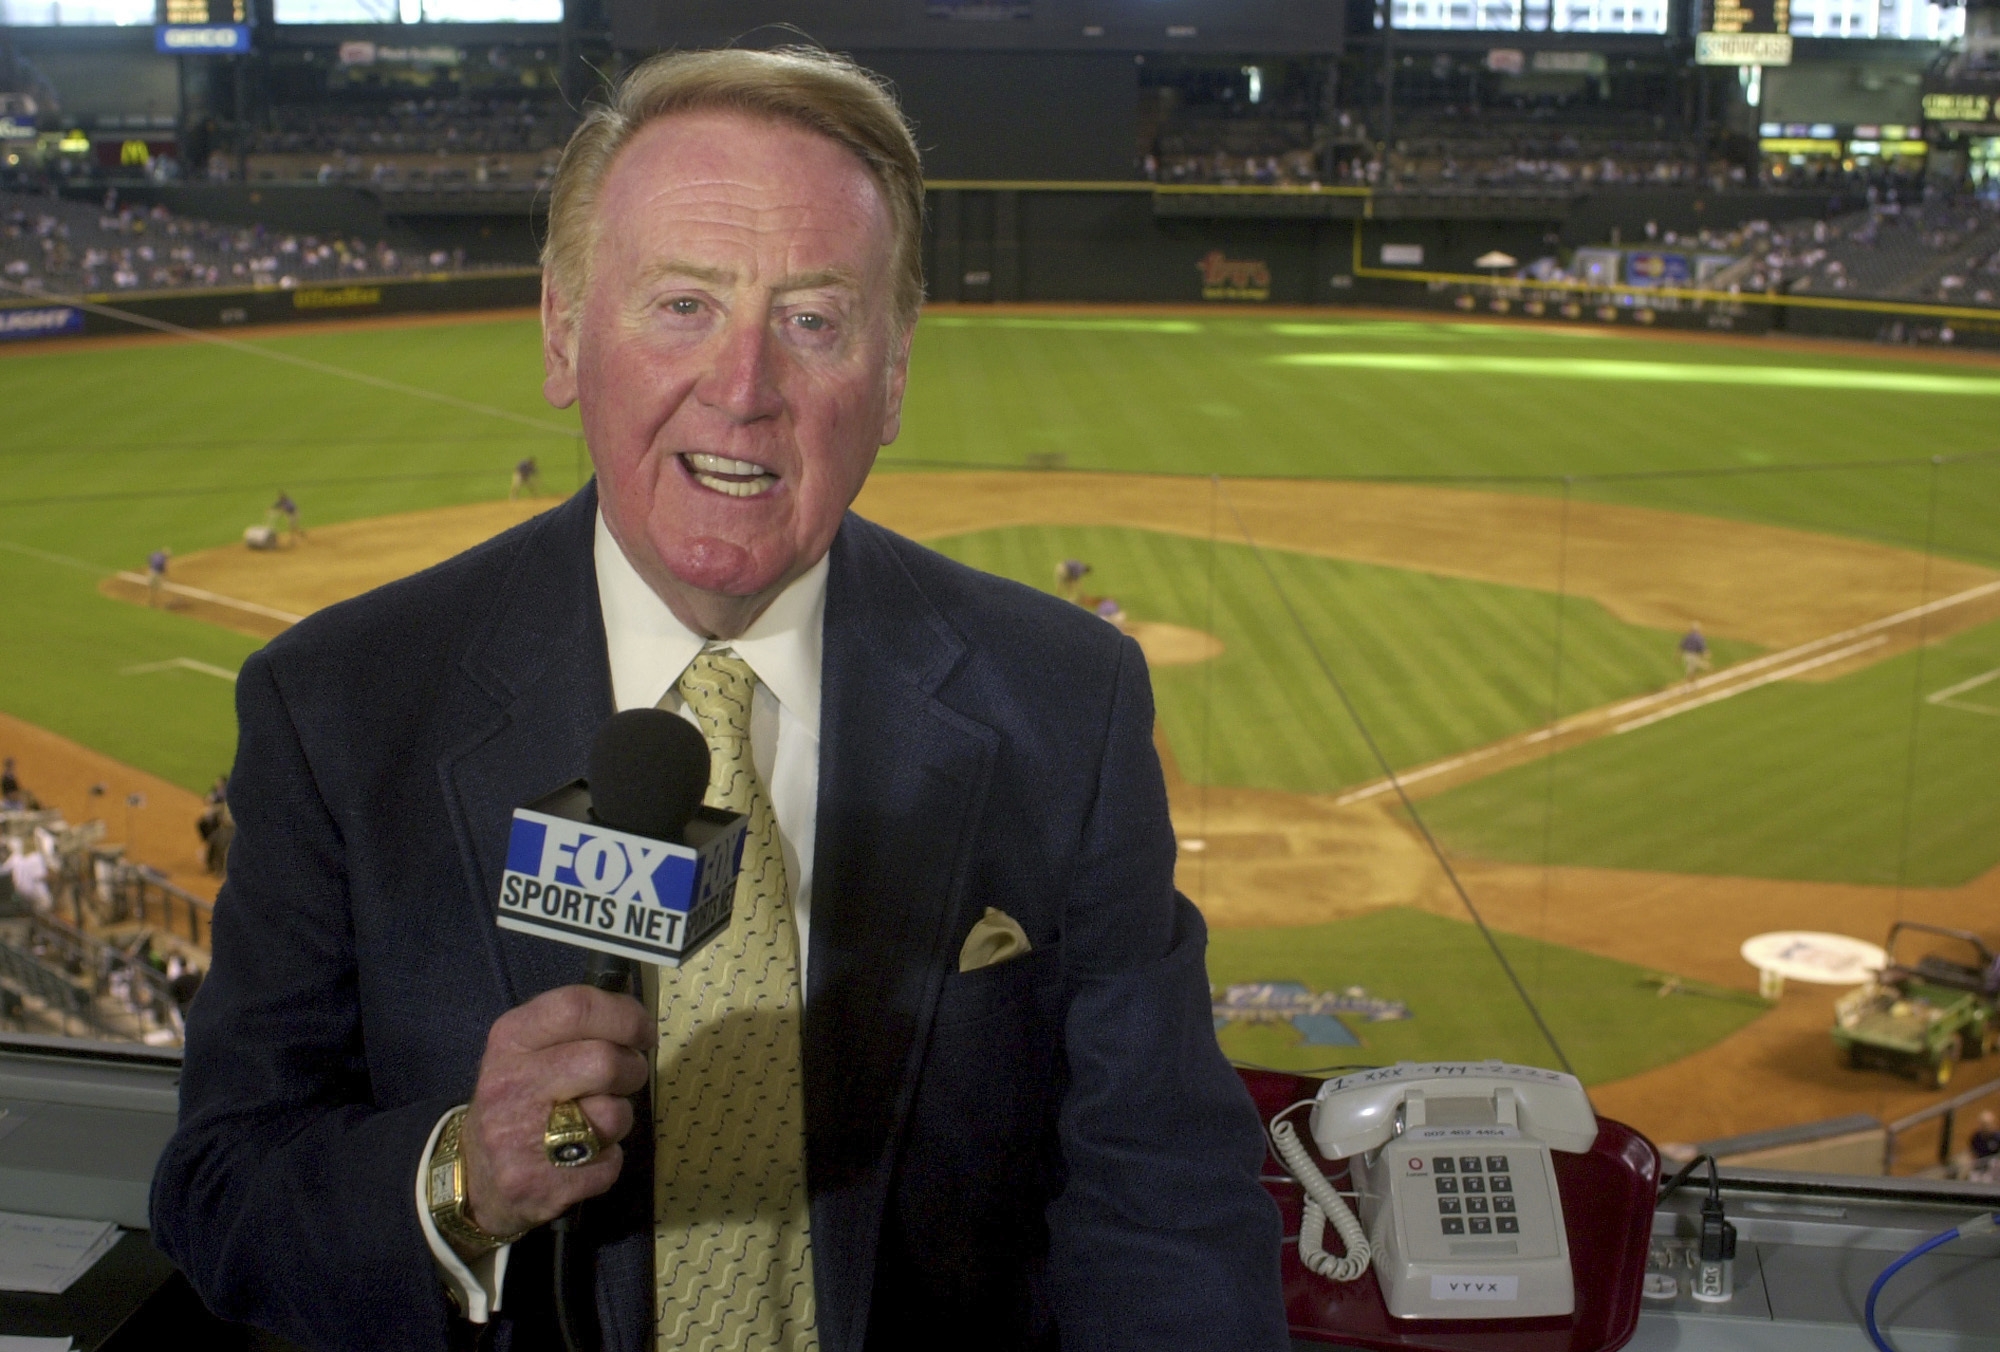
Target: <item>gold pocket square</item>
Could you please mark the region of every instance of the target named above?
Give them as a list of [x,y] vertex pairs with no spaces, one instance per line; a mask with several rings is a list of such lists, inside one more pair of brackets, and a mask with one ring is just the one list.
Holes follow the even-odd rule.
[[995,908],[988,907],[969,933],[960,951],[958,969],[962,974],[1016,958],[1030,951],[1031,945],[1022,928],[1012,917]]

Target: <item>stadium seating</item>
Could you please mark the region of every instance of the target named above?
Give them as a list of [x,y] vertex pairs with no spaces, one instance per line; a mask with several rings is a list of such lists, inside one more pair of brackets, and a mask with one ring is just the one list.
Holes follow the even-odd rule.
[[173,215],[162,208],[100,206],[41,195],[0,193],[0,273],[11,286],[30,291],[105,292],[236,286],[287,287],[465,269],[463,254],[413,252],[386,241],[274,231],[261,226],[227,226]]

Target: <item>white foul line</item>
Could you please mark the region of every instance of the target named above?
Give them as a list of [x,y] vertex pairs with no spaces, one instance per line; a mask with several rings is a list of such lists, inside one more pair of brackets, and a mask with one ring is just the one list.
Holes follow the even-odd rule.
[[175,669],[185,669],[213,676],[234,683],[238,678],[237,673],[221,667],[183,656],[161,661],[136,665],[121,669],[121,675],[146,674]]
[[1956,696],[2000,679],[2000,667],[1936,692],[1927,697],[1927,702],[1935,706],[1946,707],[1993,716],[2000,716],[2000,708],[1956,700]]
[[[2000,579],[1774,653],[1769,653],[1704,676],[1695,681],[1628,700],[1598,712],[1573,716],[1567,723],[1559,723],[1351,790],[1335,798],[1334,806],[1346,806],[1499,754],[1517,745],[1533,745],[1663,703],[1685,700],[1661,711],[1614,726],[1613,735],[1631,731],[1883,645],[1888,639],[1879,636],[1854,642],[1827,654],[1819,650],[2000,592]],[[1968,684],[1929,698],[1932,703],[1943,703],[1950,695],[2000,677],[1999,669]],[[1950,706],[2000,716],[2000,711],[1975,705],[1957,704]],[[1694,699],[1686,698],[1705,691],[1713,692]]]
[[[1502,742],[1435,763],[1399,776],[1399,781],[1405,785],[1431,777],[1498,754],[1507,744]],[[1334,806],[1345,806],[1390,791],[1395,781],[1383,780],[1339,796],[1334,801]]]
[[[162,582],[159,586],[170,593],[237,609],[293,624],[305,618],[298,615],[174,582]],[[146,575],[127,571],[116,574],[119,579],[150,588],[150,578]]]
[[1947,609],[2000,591],[2000,579],[1955,594],[1883,617],[1843,631],[1743,662],[1703,677],[1690,684],[1645,695],[1605,710],[1603,717],[1609,719],[1723,684],[1730,684],[1770,666],[1792,662],[1818,650],[1872,633],[1943,609]]
[[1752,680],[1732,686],[1613,727],[1613,736],[1655,724],[1691,710],[1706,706],[1886,644],[1889,640],[1879,635],[1760,675]]
[[302,369],[441,404],[476,414],[494,417],[540,431],[573,436],[574,429],[504,409],[304,357],[288,352],[214,334],[91,301],[80,295],[30,291],[16,283],[0,279],[0,289],[51,304],[67,305],[124,322],[242,353],[288,364]]
[[1992,670],[1936,692],[1926,698],[1928,702],[1934,704],[1943,704],[1958,695],[1979,687],[2000,678],[2000,668]]

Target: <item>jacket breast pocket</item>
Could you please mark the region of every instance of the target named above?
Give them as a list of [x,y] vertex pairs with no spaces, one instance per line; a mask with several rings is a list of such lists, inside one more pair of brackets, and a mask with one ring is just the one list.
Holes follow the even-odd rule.
[[945,979],[933,1022],[934,1030],[983,1021],[1011,1011],[1027,1015],[1038,1004],[1055,1002],[1061,983],[1060,943],[1032,950],[1019,957],[967,972],[954,973]]

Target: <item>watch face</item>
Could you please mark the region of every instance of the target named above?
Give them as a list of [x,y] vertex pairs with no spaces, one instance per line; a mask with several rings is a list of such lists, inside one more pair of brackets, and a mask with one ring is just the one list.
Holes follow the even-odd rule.
[[433,1163],[430,1174],[428,1194],[433,1207],[449,1205],[455,1202],[456,1161],[450,1160]]

